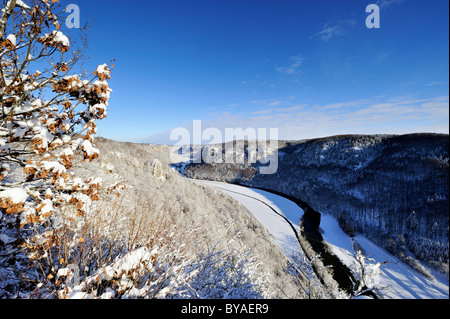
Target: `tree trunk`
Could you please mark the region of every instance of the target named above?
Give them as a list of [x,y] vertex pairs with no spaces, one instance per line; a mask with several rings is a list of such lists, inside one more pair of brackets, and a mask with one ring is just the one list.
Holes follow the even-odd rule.
[[4,9],[4,11],[1,17],[0,22],[0,39],[3,38],[5,30],[6,30],[6,23],[13,11],[16,5],[16,0],[12,0],[8,1]]

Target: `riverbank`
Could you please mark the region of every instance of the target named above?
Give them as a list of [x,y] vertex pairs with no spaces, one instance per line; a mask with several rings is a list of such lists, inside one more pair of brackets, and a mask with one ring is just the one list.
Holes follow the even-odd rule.
[[[369,266],[386,262],[372,280],[376,281],[375,290],[377,295],[371,294],[370,298],[395,299],[448,299],[448,282],[439,278],[432,280],[423,276],[363,236],[357,233],[352,239],[340,229],[337,220],[326,212],[321,213],[319,227],[312,227],[310,223],[306,230],[302,228],[305,219],[300,221],[301,217],[306,215],[303,208],[308,209],[307,204],[288,196],[284,196],[278,192],[246,185],[209,181],[203,181],[213,186],[217,184],[232,191],[233,197],[243,204],[241,193],[251,192],[261,199],[263,194],[269,203],[285,216],[291,225],[297,229],[301,241],[295,242],[296,238],[292,232],[290,247],[301,247],[302,251],[312,259],[317,255],[316,251],[322,252],[320,256],[334,256],[339,261],[335,265],[341,264],[348,269],[354,268],[356,262],[353,247],[355,241],[363,248],[368,258],[374,259],[367,262]],[[286,224],[286,219],[267,220],[267,217],[263,217],[271,230],[275,235],[280,223]],[[337,266],[329,269],[334,271],[334,275],[340,282],[345,283],[339,276],[343,278],[347,274],[348,278],[352,279],[345,270],[336,272]],[[289,202],[291,206],[278,202],[280,197]],[[323,272],[325,267],[317,265],[316,271]],[[315,249],[308,249],[310,241],[315,245]],[[253,215],[258,216],[262,211],[255,210]],[[326,265],[331,265],[333,261],[326,261]],[[286,226],[286,233],[292,226]],[[285,251],[289,254],[289,249],[286,245]],[[280,237],[285,236],[281,232]]]

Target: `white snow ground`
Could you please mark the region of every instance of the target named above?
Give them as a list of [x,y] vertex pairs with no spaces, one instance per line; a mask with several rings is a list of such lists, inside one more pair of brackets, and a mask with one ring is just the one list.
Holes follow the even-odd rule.
[[266,205],[268,205],[274,209],[280,214],[288,218],[299,233],[299,219],[303,214],[303,210],[297,205],[288,199],[266,192],[260,190],[252,189],[236,185],[218,182],[191,180],[195,182],[209,185],[218,188],[235,199],[245,207],[270,233],[273,237],[275,243],[288,258],[295,254],[303,255],[303,254],[294,232],[291,227],[284,218],[278,215]]
[[[303,215],[303,210],[291,201],[285,198],[268,192],[220,182],[216,182],[193,180],[193,181],[210,185],[218,188],[234,198],[247,208],[272,235],[275,242],[288,258],[294,253],[303,254],[291,227],[284,218],[278,215],[271,209],[267,205],[273,208],[280,214],[285,215],[298,231],[299,218]],[[358,234],[354,239],[362,246],[368,257],[372,258],[377,262],[390,261],[381,267],[377,280],[381,289],[380,293],[387,299],[449,299],[449,280],[438,275],[432,280],[414,270],[363,236]],[[325,241],[329,243],[335,254],[349,267],[354,261],[351,239],[340,228],[335,218],[330,215],[322,213],[321,227]]]

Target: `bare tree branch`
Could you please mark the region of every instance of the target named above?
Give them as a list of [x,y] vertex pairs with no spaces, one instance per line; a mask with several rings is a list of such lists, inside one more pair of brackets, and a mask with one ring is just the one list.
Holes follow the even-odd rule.
[[4,9],[2,10],[4,10],[0,19],[0,39],[3,38],[5,30],[6,30],[6,24],[16,5],[16,0],[11,0],[9,1],[8,1]]

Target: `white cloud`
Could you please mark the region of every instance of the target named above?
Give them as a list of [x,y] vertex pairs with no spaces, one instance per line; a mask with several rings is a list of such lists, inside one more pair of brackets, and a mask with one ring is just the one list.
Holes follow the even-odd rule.
[[355,107],[359,106],[364,105],[370,101],[371,100],[365,99],[359,99],[361,100],[356,100],[348,102],[338,103],[329,104],[322,106],[319,107],[320,109],[325,110],[341,109],[347,107]]
[[299,69],[302,64],[304,60],[304,59],[301,55],[298,55],[290,57],[290,59],[292,62],[288,66],[284,67],[276,67],[276,70],[281,73],[283,74],[287,74],[289,75],[298,73]]
[[449,96],[442,96],[428,99],[413,99],[406,97],[382,98],[378,97],[367,99],[362,99],[314,107],[305,105],[293,104],[287,107],[257,111],[250,114],[240,114],[233,117],[229,114],[220,117],[215,121],[209,123],[225,124],[231,127],[242,127],[267,128],[274,127],[279,129],[279,139],[303,139],[321,137],[342,134],[403,134],[417,132],[429,132],[448,133],[449,127],[448,119],[449,115]]
[[[283,107],[264,108],[246,113],[234,113],[226,112],[216,113],[202,120],[202,129],[213,127],[225,132],[225,128],[240,128],[244,129],[251,128],[278,128],[279,139],[296,140],[313,138],[344,134],[401,134],[423,132],[449,133],[449,96],[438,96],[433,98],[415,99],[399,96],[401,97],[375,97],[325,105],[315,106],[300,104],[289,98],[284,99]],[[150,142],[169,143],[170,130],[140,141]],[[262,106],[275,101],[260,100],[253,101],[255,105]],[[190,131],[192,125],[188,124],[186,128]]]
[[279,108],[278,107],[277,112],[290,112],[299,111],[304,109],[306,105],[302,104],[298,105],[296,105],[288,107],[283,108]]
[[425,84],[425,86],[434,86],[443,85],[447,83],[445,82],[436,81],[432,82]]
[[250,113],[254,115],[269,114],[273,112],[273,109],[267,109],[265,110],[254,111]]
[[324,42],[327,42],[332,38],[336,36],[339,36],[344,34],[343,28],[341,26],[337,25],[335,26],[329,27],[325,27],[320,31],[316,33],[313,37],[314,38],[318,38]]
[[330,25],[330,23],[326,23],[322,28],[322,29],[310,37],[310,39],[318,39],[324,42],[327,42],[334,37],[339,36],[346,34],[346,28],[352,26],[353,26],[357,23],[354,19],[343,19],[345,20],[340,20]]
[[393,5],[398,4],[404,1],[402,0],[380,0],[376,3],[380,8],[381,9],[386,8]]

